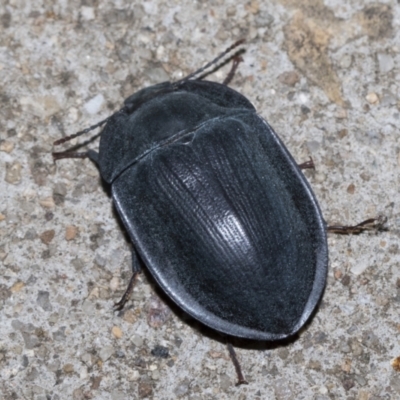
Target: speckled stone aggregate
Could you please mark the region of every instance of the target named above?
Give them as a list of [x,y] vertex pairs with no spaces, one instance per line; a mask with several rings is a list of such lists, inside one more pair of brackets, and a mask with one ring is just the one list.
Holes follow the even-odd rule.
[[[214,0],[206,1],[39,1],[4,0],[0,4],[0,399],[178,399],[303,399],[394,400],[400,398],[400,373],[390,362],[400,355],[400,9],[398,1],[288,0],[235,2]],[[111,308],[123,293],[130,277],[130,248],[95,166],[89,160],[63,160],[54,165],[51,155],[53,141],[96,123],[118,109],[126,97],[141,88],[163,81],[178,79],[202,66],[239,38],[247,38],[246,53],[231,86],[248,97],[279,134],[298,162],[314,159],[316,171],[305,171],[328,222],[354,223],[382,214],[388,218],[387,232],[345,236],[329,235],[330,264],[326,290],[317,314],[298,337],[284,344],[244,345],[236,350],[249,385],[236,387],[236,375],[224,344],[209,332],[204,332],[159,298],[148,276],[142,274],[123,313],[114,313]],[[230,69],[227,65],[207,79],[222,81]],[[94,140],[88,147],[97,148]]]

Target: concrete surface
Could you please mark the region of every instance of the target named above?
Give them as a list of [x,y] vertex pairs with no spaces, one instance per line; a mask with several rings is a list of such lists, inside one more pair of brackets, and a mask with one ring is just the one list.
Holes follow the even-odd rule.
[[[157,0],[138,2],[92,0],[72,1],[39,1],[5,0],[0,3],[0,308],[0,398],[5,399],[280,399],[341,399],[368,400],[400,398],[400,374],[390,363],[400,355],[400,278],[400,204],[399,200],[400,142],[400,7],[398,1],[287,0],[238,2]],[[120,107],[124,98],[141,88],[169,79],[175,80],[195,70],[239,38],[247,38],[245,57],[231,86],[246,95],[274,127],[297,160],[315,159],[316,171],[305,171],[328,222],[354,223],[382,214],[388,217],[388,232],[329,237],[330,263],[326,292],[317,315],[296,339],[284,345],[266,345],[256,349],[245,346],[236,350],[250,385],[235,387],[236,376],[224,345],[209,334],[205,335],[159,300],[145,275],[140,278],[127,309],[121,315],[112,312],[112,304],[120,298],[130,277],[130,251],[95,167],[87,160],[65,160],[52,164],[52,141],[94,124]],[[222,81],[228,70],[228,65],[208,79]]]

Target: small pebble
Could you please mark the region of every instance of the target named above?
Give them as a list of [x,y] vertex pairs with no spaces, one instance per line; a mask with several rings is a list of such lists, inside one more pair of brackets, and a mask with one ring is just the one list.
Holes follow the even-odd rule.
[[6,220],[4,219],[6,218],[4,214],[0,213],[0,221]]
[[380,72],[384,74],[389,72],[390,71],[394,68],[395,64],[393,57],[389,54],[383,53],[378,53],[378,55],[377,55]]
[[340,62],[340,66],[345,69],[349,68],[351,66],[352,62],[352,56],[350,54],[346,54],[341,58]]
[[98,287],[94,287],[96,288],[93,288],[89,294],[88,298],[90,299],[95,298],[99,298],[99,296],[100,292]]
[[349,285],[351,281],[351,279],[349,275],[346,275],[342,278],[341,283],[345,286],[349,286]]
[[394,370],[398,372],[400,372],[400,356],[398,357],[397,357],[391,361],[391,365]]
[[64,373],[69,374],[70,374],[74,372],[74,366],[72,364],[68,363],[63,366],[63,369]]
[[287,72],[283,72],[278,78],[279,82],[288,86],[294,87],[300,80],[300,78],[296,71],[288,71]]
[[133,310],[127,310],[123,315],[123,320],[127,322],[132,324],[136,322],[137,320],[137,316]]
[[151,350],[151,354],[156,357],[158,358],[162,358],[166,359],[170,357],[168,348],[163,346],[157,345]]
[[6,152],[7,153],[11,153],[14,148],[14,144],[12,142],[8,141],[2,141],[0,144],[0,151]]
[[234,6],[229,6],[228,8],[227,6],[226,13],[228,17],[233,17],[236,13],[236,7]]
[[68,241],[72,240],[76,237],[78,232],[78,228],[75,226],[71,226],[73,225],[66,227],[65,235],[65,239]]
[[351,365],[352,363],[350,359],[344,359],[341,365],[342,372],[343,371],[347,373],[349,373],[351,370]]
[[335,279],[340,280],[343,274],[341,270],[337,269],[334,271],[334,275]]
[[53,197],[49,196],[49,197],[44,198],[39,201],[39,204],[44,207],[47,208],[53,208],[55,207],[55,203]]
[[117,290],[119,286],[120,280],[118,277],[113,277],[110,281],[109,286],[112,291],[116,291]]
[[369,400],[371,398],[369,390],[367,391],[362,390],[358,393],[358,397],[357,400]]
[[21,281],[19,281],[15,283],[10,289],[10,290],[12,293],[16,293],[20,291],[25,285],[25,283]]
[[112,329],[112,333],[115,338],[120,339],[123,335],[122,331],[118,326],[114,326]]
[[140,377],[139,371],[135,370],[132,371],[131,370],[129,374],[128,372],[128,381],[137,381]]
[[115,352],[116,357],[120,358],[124,358],[126,357],[125,353],[121,350],[120,349]]
[[7,183],[14,184],[18,184],[21,180],[21,174],[22,166],[19,162],[15,162],[13,163],[6,163],[6,173],[5,180]]
[[343,129],[341,130],[340,130],[338,134],[340,139],[344,138],[346,135],[347,137],[348,131],[347,129]]
[[169,79],[168,75],[163,68],[159,67],[153,67],[155,68],[150,68],[145,71],[146,76],[148,77],[151,82],[161,82]]
[[135,346],[140,347],[143,345],[143,337],[139,335],[133,335],[131,338],[131,340]]
[[178,384],[174,390],[174,394],[178,397],[179,397],[183,396],[187,394],[189,390],[189,381],[186,379],[184,380]]
[[115,351],[114,347],[110,346],[106,346],[102,348],[99,353],[99,356],[103,362],[104,362],[110,358],[114,353]]
[[270,27],[270,26],[274,21],[274,17],[266,11],[265,10],[261,10],[255,17],[255,20],[254,20],[256,28],[263,28]]
[[151,396],[153,392],[152,385],[146,382],[140,382],[139,385],[138,390],[139,398],[146,398]]
[[86,6],[82,6],[80,10],[82,18],[86,20],[86,21],[93,20],[95,19],[95,15],[93,7]]
[[[45,311],[52,311],[52,306],[50,300],[50,293],[47,291],[39,291],[37,297],[36,303]],[[62,334],[63,336],[63,331]]]
[[80,373],[80,379],[83,380],[87,379],[88,377],[88,371],[86,367],[82,367],[84,368],[81,368]]
[[320,172],[316,172],[315,174],[315,178],[316,182],[321,183],[325,181],[326,179],[326,175],[324,173]]
[[217,367],[215,367],[217,366],[213,364],[209,364],[209,363],[205,365],[206,368],[212,371],[215,371]]
[[339,119],[344,119],[348,117],[348,114],[346,109],[340,108],[342,109],[340,109],[336,112],[335,117]]
[[147,306],[147,321],[150,326],[154,328],[159,328],[165,324],[171,317],[172,313],[169,307],[160,300],[157,296],[153,295],[150,300]]
[[370,104],[374,104],[378,103],[379,99],[378,95],[376,93],[372,92],[367,94],[366,99]]
[[389,303],[389,299],[387,297],[383,296],[377,296],[376,300],[376,304],[382,307],[386,306]]
[[32,188],[27,188],[23,191],[22,195],[25,200],[30,201],[34,200],[37,195],[37,191]]
[[326,394],[328,393],[328,389],[324,386],[321,386],[319,390],[319,393],[322,394]]
[[209,351],[208,355],[209,354],[211,358],[215,359],[219,358],[223,358],[223,354],[221,352],[213,351],[214,350],[210,351]]
[[160,374],[159,370],[156,370],[151,372],[151,376],[152,380],[159,380],[160,378]]
[[95,376],[97,377],[92,378],[92,382],[91,389],[93,390],[97,390],[99,387],[102,380],[102,376]]
[[246,4],[246,10],[253,14],[257,14],[259,11],[259,2],[254,0],[252,0]]
[[90,114],[95,114],[99,112],[104,102],[104,96],[100,94],[99,94],[87,102],[84,106],[85,110]]
[[354,194],[355,190],[355,186],[353,183],[351,184],[347,187],[347,192],[350,194]]
[[92,367],[93,365],[93,355],[89,353],[84,353],[81,358],[82,362],[84,362],[88,367]]
[[49,230],[45,231],[39,236],[41,240],[43,243],[48,245],[53,239],[55,235],[55,231],[53,230]]

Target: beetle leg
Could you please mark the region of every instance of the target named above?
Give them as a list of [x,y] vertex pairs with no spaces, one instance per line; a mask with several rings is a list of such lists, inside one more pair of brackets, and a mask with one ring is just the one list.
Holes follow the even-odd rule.
[[243,384],[248,384],[248,383],[245,379],[243,374],[241,368],[239,361],[238,361],[236,353],[231,343],[227,341],[227,345],[230,357],[234,365],[237,374],[238,380],[237,384],[236,382],[236,386]]
[[233,56],[233,61],[231,69],[227,76],[223,82],[224,85],[228,85],[232,80],[238,67],[239,63],[243,61],[243,58],[240,56],[235,56],[234,58]]
[[124,307],[125,305],[128,301],[131,295],[137,279],[139,272],[135,272],[132,276],[129,283],[127,288],[120,301],[114,304],[114,311],[121,311]]
[[76,152],[64,151],[62,152],[53,152],[52,154],[54,162],[55,161],[62,159],[69,158],[87,158],[88,156],[88,152]]
[[339,234],[358,234],[364,231],[371,231],[373,230],[378,231],[385,230],[385,224],[388,219],[384,216],[379,216],[375,218],[368,219],[356,225],[352,226],[333,225],[327,227],[327,231]]
[[78,158],[82,159],[84,158],[88,158],[92,161],[97,165],[98,165],[98,154],[95,150],[90,150],[86,152],[75,152],[69,151],[57,152],[53,152],[52,154],[54,162],[55,161],[62,159],[71,158]]
[[310,157],[310,160],[306,162],[299,164],[298,165],[299,168],[302,169],[314,169],[315,171],[315,165],[313,161],[312,157]]
[[114,310],[117,311],[121,311],[124,307],[125,305],[128,301],[131,295],[137,279],[139,274],[141,271],[140,260],[135,248],[133,248],[132,251],[132,276],[130,280],[127,288],[120,301],[114,304]]

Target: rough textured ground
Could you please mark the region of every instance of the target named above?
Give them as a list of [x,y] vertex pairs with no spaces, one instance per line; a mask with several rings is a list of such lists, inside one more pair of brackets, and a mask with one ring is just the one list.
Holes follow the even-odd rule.
[[[400,353],[399,335],[400,329],[400,192],[400,7],[397,1],[313,0],[301,2],[290,0],[236,2],[159,0],[136,2],[90,0],[76,1],[37,1],[3,0],[0,6],[0,394],[1,399],[280,399],[339,399],[370,400],[400,398],[400,374],[390,364]],[[236,377],[224,344],[189,324],[159,300],[145,275],[140,278],[129,306],[122,315],[111,312],[113,304],[123,292],[130,275],[130,251],[95,167],[87,160],[67,160],[52,164],[52,141],[97,122],[119,108],[124,98],[142,87],[170,79],[176,80],[204,64],[233,42],[242,37],[247,38],[246,53],[232,86],[247,96],[274,127],[297,160],[315,159],[316,171],[306,172],[328,222],[356,223],[379,214],[387,215],[389,231],[380,234],[368,233],[351,237],[330,236],[330,265],[326,291],[318,313],[297,339],[287,344],[237,349],[249,386],[234,387]],[[230,67],[226,67],[209,78],[221,81]]]

